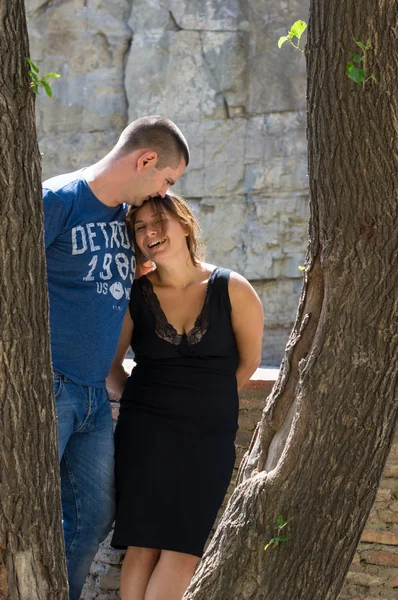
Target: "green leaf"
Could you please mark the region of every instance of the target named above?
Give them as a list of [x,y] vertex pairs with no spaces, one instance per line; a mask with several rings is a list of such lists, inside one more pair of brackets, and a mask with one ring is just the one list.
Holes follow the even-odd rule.
[[35,94],[38,94],[39,92],[38,84],[36,84],[32,86],[32,89]]
[[32,79],[34,81],[38,83],[39,80],[37,76],[33,71],[29,70],[28,72]]
[[279,536],[275,538],[275,541],[279,543],[282,542],[286,542],[288,541],[288,537],[284,536]]
[[350,79],[351,79],[356,83],[361,83],[365,80],[366,76],[365,72],[363,69],[359,69],[356,67],[350,62],[348,62],[347,65],[346,73]]
[[275,541],[273,537],[266,545],[264,548],[264,551],[267,550],[270,546],[275,544]]
[[50,85],[43,79],[42,81],[41,79],[41,83],[48,97],[52,98],[52,90]]
[[305,266],[299,265],[298,268],[300,271],[305,271]]
[[61,75],[56,73],[48,73],[44,75],[45,80],[46,79],[49,78],[53,78],[57,79],[61,77]]
[[304,21],[300,20],[297,20],[292,26],[288,34],[292,36],[290,37],[296,36],[300,41],[301,36],[307,27],[307,25]]
[[39,68],[32,62],[30,58],[26,57],[25,58],[25,59],[28,63],[30,65],[31,69],[37,73],[39,73]]
[[282,36],[284,37],[280,37],[278,41],[278,48],[280,49],[284,43],[288,40],[288,37],[286,36]]
[[354,63],[359,63],[365,59],[364,55],[359,55],[354,52],[351,51],[351,53],[352,59]]
[[285,523],[284,517],[281,515],[279,515],[277,519],[277,523],[280,527],[281,526]]
[[357,41],[354,37],[354,40],[355,44],[359,47],[365,52],[368,48],[368,47],[363,44],[363,43],[358,40]]

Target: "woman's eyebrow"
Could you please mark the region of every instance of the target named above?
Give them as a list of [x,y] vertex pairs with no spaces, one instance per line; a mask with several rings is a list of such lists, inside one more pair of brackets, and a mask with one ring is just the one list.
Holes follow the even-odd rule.
[[[151,218],[155,218],[164,217],[165,215],[164,213],[160,213],[160,215],[156,214],[158,213],[153,213],[151,216]],[[135,222],[135,224],[140,223],[144,223],[144,220],[140,219],[137,219]]]

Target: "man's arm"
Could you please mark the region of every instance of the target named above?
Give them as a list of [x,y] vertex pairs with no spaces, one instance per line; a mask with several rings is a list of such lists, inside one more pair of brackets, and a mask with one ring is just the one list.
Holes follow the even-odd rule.
[[65,223],[66,217],[66,210],[63,202],[52,190],[43,188],[43,200],[44,222],[44,232],[45,248],[47,249],[61,232]]

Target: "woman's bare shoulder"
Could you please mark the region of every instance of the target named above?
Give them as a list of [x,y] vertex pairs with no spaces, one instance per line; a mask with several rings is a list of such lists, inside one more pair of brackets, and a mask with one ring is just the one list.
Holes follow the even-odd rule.
[[207,280],[210,276],[213,271],[217,268],[217,266],[209,263],[201,262],[197,265],[200,270],[201,274],[203,280]]

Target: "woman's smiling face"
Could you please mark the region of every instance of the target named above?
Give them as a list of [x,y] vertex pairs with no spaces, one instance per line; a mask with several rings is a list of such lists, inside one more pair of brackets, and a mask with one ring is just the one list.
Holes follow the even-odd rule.
[[164,208],[159,215],[149,201],[144,204],[137,212],[134,225],[134,234],[136,242],[143,255],[155,262],[165,254],[170,254],[170,250],[173,250],[173,254],[184,250],[184,256],[188,251],[186,236],[187,234],[177,217]]

